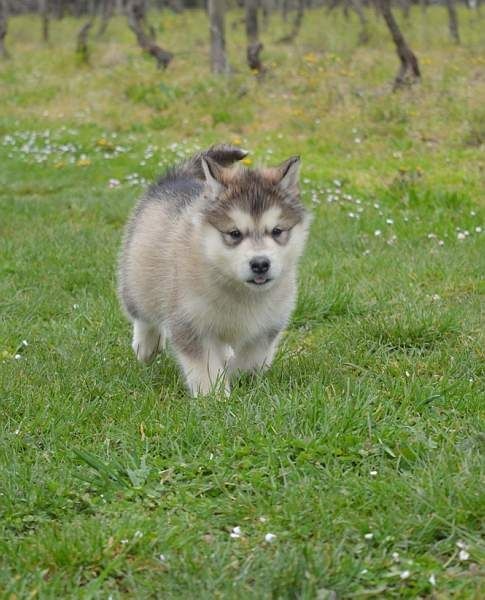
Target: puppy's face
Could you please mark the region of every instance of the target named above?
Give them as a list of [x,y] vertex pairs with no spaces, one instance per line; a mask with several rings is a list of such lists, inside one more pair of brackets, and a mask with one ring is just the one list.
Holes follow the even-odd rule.
[[204,165],[208,187],[208,199],[201,224],[203,249],[208,265],[216,280],[222,278],[224,282],[233,281],[235,285],[242,285],[257,291],[270,289],[277,280],[295,266],[303,250],[308,228],[308,216],[299,199],[298,188],[298,159],[290,159],[278,168],[261,171],[238,171],[229,173],[212,163]]

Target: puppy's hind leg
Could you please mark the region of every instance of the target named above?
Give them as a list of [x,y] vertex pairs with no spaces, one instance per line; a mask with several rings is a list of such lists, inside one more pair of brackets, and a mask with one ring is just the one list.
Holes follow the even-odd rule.
[[133,335],[132,348],[140,362],[149,363],[154,359],[157,353],[165,347],[165,334],[163,326],[150,324],[136,318],[133,327]]

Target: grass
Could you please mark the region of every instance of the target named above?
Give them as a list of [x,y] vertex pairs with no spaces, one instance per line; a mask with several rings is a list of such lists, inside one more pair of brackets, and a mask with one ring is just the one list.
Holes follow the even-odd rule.
[[[264,36],[267,77],[261,83],[245,71],[242,28],[227,33],[234,76],[219,81],[208,73],[207,25],[199,12],[154,18],[165,46],[176,52],[176,60],[164,74],[140,54],[122,21],[112,23],[106,37],[93,44],[91,67],[78,66],[73,50],[77,21],[53,22],[51,47],[40,44],[40,25],[31,18],[12,18],[8,43],[14,60],[0,65],[0,374],[1,386],[0,461],[0,588],[4,598],[242,598],[479,597],[483,586],[483,351],[484,193],[483,42],[479,22],[460,9],[462,47],[448,41],[445,10],[435,7],[423,19],[416,8],[405,30],[422,63],[423,83],[397,95],[389,92],[397,61],[382,25],[372,22],[370,44],[357,46],[358,22],[315,11],[292,48],[275,44],[285,28],[276,15]],[[169,164],[195,149],[223,139],[247,146],[254,162],[275,162],[297,152],[303,155],[303,195],[315,216],[309,247],[302,264],[299,303],[272,370],[264,377],[242,378],[229,398],[188,399],[174,361],[166,355],[149,368],[138,366],[129,347],[129,325],[121,316],[114,290],[116,258],[124,222],[143,185]]]

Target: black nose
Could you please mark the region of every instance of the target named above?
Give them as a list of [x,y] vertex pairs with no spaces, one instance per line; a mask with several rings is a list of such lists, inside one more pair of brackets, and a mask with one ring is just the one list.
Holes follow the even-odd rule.
[[261,256],[257,256],[250,260],[250,266],[252,271],[256,274],[261,274],[265,273],[269,270],[270,266],[270,261],[267,257]]

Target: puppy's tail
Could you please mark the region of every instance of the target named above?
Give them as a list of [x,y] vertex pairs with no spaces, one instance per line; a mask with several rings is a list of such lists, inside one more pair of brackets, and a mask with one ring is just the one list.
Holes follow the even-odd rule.
[[205,180],[205,176],[202,166],[202,158],[208,157],[218,164],[223,167],[229,167],[236,162],[240,161],[247,156],[248,152],[236,146],[225,144],[218,144],[196,154],[183,164],[179,169],[185,174],[190,175],[198,179]]
[[200,157],[198,157],[199,162],[201,157],[209,157],[217,163],[224,167],[229,166],[236,162],[241,160],[247,156],[248,152],[238,147],[226,144],[212,145],[209,149],[202,152]]

